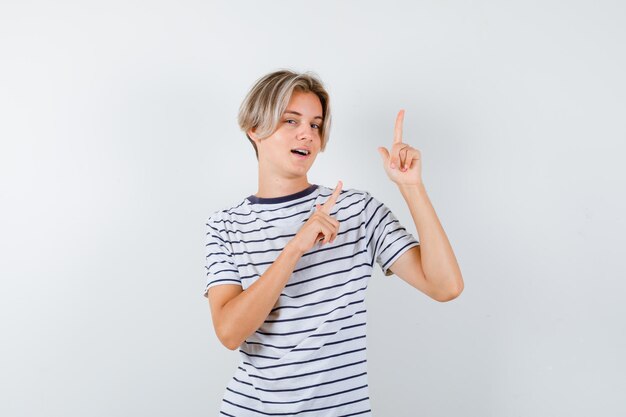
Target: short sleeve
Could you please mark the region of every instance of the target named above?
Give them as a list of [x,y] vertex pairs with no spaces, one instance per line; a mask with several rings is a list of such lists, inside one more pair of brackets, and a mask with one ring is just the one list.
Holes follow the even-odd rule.
[[419,241],[409,232],[405,229],[389,208],[365,191],[365,207],[364,209],[365,215],[367,244],[368,250],[372,257],[372,266],[375,259],[386,277],[394,274],[389,268],[401,255],[411,248],[419,245]]
[[241,285],[241,281],[235,261],[230,249],[231,245],[227,241],[226,235],[222,222],[213,219],[210,216],[206,224],[206,252],[205,250],[206,258],[205,264],[206,274],[206,284],[204,293],[204,297],[208,297],[208,289],[216,285],[231,284]]

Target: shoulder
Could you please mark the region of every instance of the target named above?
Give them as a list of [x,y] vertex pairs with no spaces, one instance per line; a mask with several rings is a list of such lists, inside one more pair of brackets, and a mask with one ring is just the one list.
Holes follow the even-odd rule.
[[[342,212],[344,218],[352,218],[364,220],[379,210],[380,203],[366,190],[358,188],[343,188],[338,198],[334,209],[331,211],[331,215]],[[320,197],[322,204],[331,194],[335,190],[325,186],[320,189]]]
[[[371,196],[367,191],[357,188],[342,188],[339,196],[337,200],[337,204],[346,203],[351,203],[357,201],[367,202],[371,197]],[[334,191],[334,186],[333,188],[321,185],[319,187],[320,192],[319,193],[320,197],[325,198],[329,197]]]
[[227,207],[223,209],[211,211],[207,217],[206,222],[207,226],[216,227],[223,229],[226,225],[231,224],[237,218],[243,214],[246,214],[247,208],[247,199],[242,199],[236,203]]

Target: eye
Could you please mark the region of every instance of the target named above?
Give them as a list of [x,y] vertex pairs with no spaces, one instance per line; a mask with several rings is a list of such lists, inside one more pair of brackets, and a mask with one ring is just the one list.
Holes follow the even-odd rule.
[[320,126],[317,124],[313,124],[311,125],[317,129],[320,129]]
[[291,123],[288,122],[294,122],[296,121],[292,119],[288,119],[284,122],[291,124]]

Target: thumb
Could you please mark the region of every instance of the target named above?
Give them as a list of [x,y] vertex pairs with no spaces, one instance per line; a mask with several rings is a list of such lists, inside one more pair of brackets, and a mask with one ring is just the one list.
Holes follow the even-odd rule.
[[377,149],[382,158],[385,163],[387,163],[389,158],[389,154],[388,150],[384,147],[378,147]]

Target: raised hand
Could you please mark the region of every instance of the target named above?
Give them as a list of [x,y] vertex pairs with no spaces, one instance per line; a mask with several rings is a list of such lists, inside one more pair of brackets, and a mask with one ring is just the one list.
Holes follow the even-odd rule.
[[396,120],[392,145],[390,153],[385,147],[378,147],[378,151],[383,159],[384,164],[384,168],[389,178],[398,185],[417,185],[422,183],[421,172],[421,155],[420,151],[403,142],[402,139],[402,126],[404,115],[404,110],[400,110],[397,116]]
[[324,204],[316,204],[316,210],[299,230],[290,243],[293,245],[302,253],[309,251],[317,242],[321,241],[321,245],[328,243],[332,243],[335,239],[338,233],[340,222],[328,215],[335,204],[342,188],[342,182],[338,181],[336,188]]

